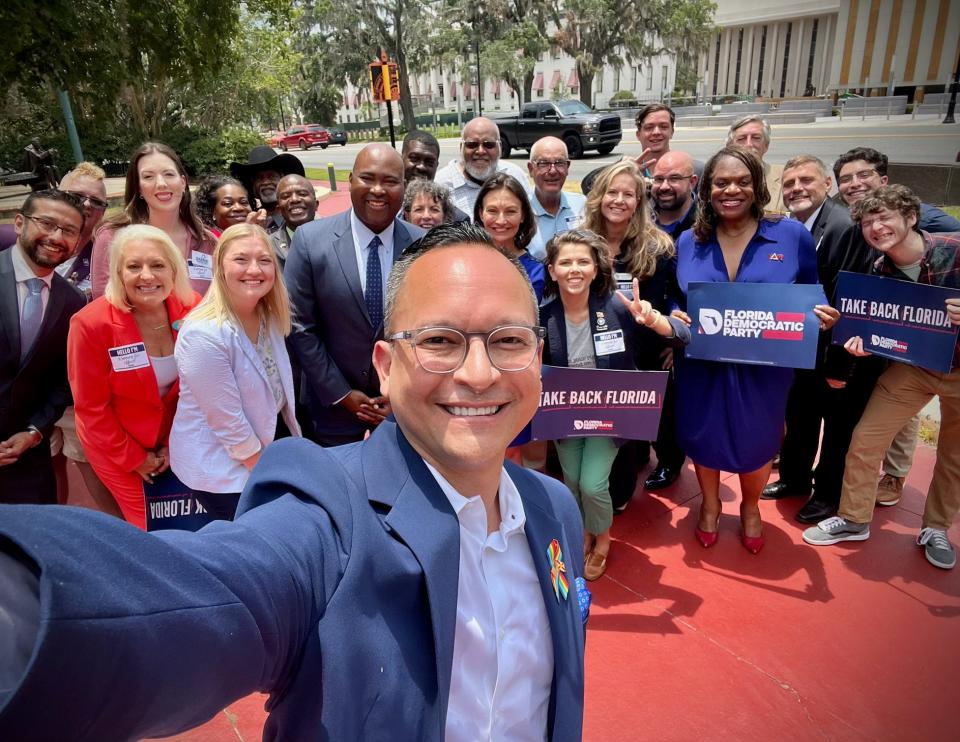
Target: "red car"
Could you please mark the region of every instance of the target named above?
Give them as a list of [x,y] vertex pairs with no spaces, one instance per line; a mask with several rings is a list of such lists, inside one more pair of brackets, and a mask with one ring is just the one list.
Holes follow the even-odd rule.
[[302,150],[307,150],[312,146],[319,145],[322,149],[326,149],[329,143],[329,134],[326,128],[317,124],[307,124],[290,127],[280,140],[279,148],[285,151],[294,146],[298,147]]

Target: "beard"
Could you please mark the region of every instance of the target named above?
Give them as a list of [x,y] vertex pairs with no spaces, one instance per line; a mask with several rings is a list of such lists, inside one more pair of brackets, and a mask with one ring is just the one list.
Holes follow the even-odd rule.
[[479,181],[484,181],[495,173],[497,169],[498,160],[491,160],[488,165],[484,166],[469,160],[464,160],[464,171],[473,179]]

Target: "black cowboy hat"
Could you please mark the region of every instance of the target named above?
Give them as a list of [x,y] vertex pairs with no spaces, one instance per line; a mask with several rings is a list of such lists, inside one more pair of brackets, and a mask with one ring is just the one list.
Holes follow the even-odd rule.
[[289,153],[277,154],[270,146],[262,145],[253,148],[248,155],[248,163],[233,162],[230,166],[231,175],[244,182],[250,181],[254,173],[264,170],[274,170],[284,175],[296,174],[305,177],[305,171],[302,162],[295,156]]

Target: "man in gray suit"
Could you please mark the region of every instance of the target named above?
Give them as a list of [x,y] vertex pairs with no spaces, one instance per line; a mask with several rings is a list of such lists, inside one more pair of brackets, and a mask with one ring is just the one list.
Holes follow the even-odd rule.
[[318,204],[313,184],[303,176],[296,174],[292,174],[282,177],[277,186],[277,208],[284,222],[284,227],[269,235],[271,243],[277,255],[281,268],[284,266],[294,232],[302,225],[311,222],[315,219]]
[[395,217],[401,209],[404,186],[402,157],[387,144],[371,144],[359,152],[349,179],[352,208],[346,212],[305,224],[295,231],[284,271],[293,313],[294,328],[289,343],[304,372],[305,392],[313,429],[308,435],[323,446],[332,446],[360,440],[390,414],[389,400],[380,393],[379,382],[372,365],[372,348],[383,332],[383,304],[387,277],[395,259],[424,231]]

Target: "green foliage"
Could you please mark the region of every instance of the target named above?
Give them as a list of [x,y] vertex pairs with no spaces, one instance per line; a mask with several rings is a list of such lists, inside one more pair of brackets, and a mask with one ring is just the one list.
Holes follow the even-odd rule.
[[625,100],[636,100],[636,95],[633,91],[621,90],[615,93],[610,99],[611,102]]
[[[261,133],[249,127],[232,126],[219,131],[204,131],[186,130],[181,133],[177,132],[167,140],[180,155],[190,175],[197,177],[218,173],[228,173],[231,161],[246,162],[250,149],[264,143]],[[183,137],[182,143],[175,145],[178,135]]]
[[330,126],[336,124],[336,116],[342,100],[342,90],[330,83],[322,83],[311,86],[302,96],[299,104],[305,120]]

